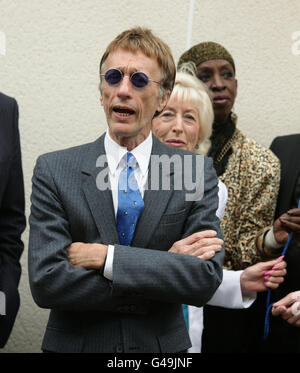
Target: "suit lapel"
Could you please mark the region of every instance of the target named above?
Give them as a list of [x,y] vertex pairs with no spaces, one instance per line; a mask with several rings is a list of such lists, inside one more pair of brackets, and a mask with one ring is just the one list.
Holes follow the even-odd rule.
[[[97,162],[99,155],[103,161],[105,156],[104,141],[105,134],[93,143],[82,167],[82,188],[92,214],[101,238],[102,244],[119,244],[119,239],[117,231],[111,190],[108,188],[101,190],[97,187],[97,178],[102,172],[106,173],[108,165],[104,162]],[[131,246],[142,247],[147,247],[152,236],[165,210],[173,191],[173,184],[174,182],[172,172],[170,172],[170,190],[151,190],[151,168],[152,162],[150,158],[149,166],[148,179],[149,189],[145,190],[144,197],[144,209],[140,217]],[[153,135],[153,145],[151,155],[155,155],[159,156],[166,153],[167,147],[162,145]],[[161,163],[159,166],[159,173],[161,176]],[[107,183],[109,181],[107,172]]]
[[[116,226],[112,195],[110,188],[107,188],[103,190],[99,190],[97,183],[100,179],[107,171],[108,166],[105,162],[104,135],[103,135],[93,143],[84,163],[82,170],[82,188],[86,198],[92,214],[101,237],[101,243],[106,244],[118,244],[119,240]],[[109,181],[108,172],[106,180],[108,186]]]
[[[173,185],[174,181],[172,175],[172,171],[170,174],[170,190],[151,190],[151,174],[152,156],[149,163],[148,180],[148,188],[144,194],[144,209],[140,217],[131,246],[140,247],[147,247],[162,216],[165,210],[171,196],[173,192]],[[162,150],[162,145],[159,141],[154,135],[153,138],[153,145],[151,155],[155,155],[159,156],[166,153],[166,145]],[[159,168],[159,175],[161,175],[162,168],[160,163]]]

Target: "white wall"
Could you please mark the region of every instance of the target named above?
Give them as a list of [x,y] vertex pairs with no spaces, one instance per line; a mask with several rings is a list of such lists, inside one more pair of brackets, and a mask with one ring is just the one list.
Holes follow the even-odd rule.
[[[99,105],[98,78],[98,64],[107,44],[120,32],[130,27],[138,25],[149,27],[171,46],[176,62],[186,49],[189,9],[189,0],[83,0],[0,0],[0,44],[4,33],[6,41],[5,55],[0,51],[0,91],[18,99],[20,114],[20,126],[26,194],[26,210],[29,215],[32,172],[37,156],[45,152],[63,148],[91,141],[98,137],[106,128],[102,109]],[[191,45],[210,40],[222,43],[233,55],[236,66],[239,90],[235,108],[239,118],[239,128],[266,146],[278,135],[300,132],[300,55],[292,54],[292,33],[300,29],[300,0],[251,0],[247,1],[231,0],[195,0]],[[22,259],[23,272],[20,285],[21,305],[12,335],[3,352],[39,352],[49,311],[40,309],[34,304],[29,289],[27,268],[28,228],[24,234],[25,249]],[[300,47],[294,44],[295,51],[300,53]]]

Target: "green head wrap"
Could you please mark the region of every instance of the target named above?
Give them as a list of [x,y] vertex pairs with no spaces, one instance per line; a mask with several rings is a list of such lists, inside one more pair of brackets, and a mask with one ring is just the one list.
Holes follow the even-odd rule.
[[221,59],[228,61],[232,66],[235,73],[235,66],[233,58],[230,54],[224,47],[217,43],[213,42],[202,42],[192,47],[181,56],[178,63],[178,69],[182,63],[189,62],[194,62],[196,66],[206,61]]

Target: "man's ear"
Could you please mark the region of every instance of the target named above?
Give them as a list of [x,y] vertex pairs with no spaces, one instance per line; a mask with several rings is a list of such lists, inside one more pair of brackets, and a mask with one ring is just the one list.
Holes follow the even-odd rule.
[[103,101],[102,92],[102,88],[101,90],[102,86],[101,88],[102,81],[100,80],[99,86],[98,89],[99,87],[100,97],[100,105],[103,106]]
[[167,92],[163,97],[159,98],[159,101],[157,109],[158,112],[162,112],[166,106],[170,97],[170,91],[167,91]]

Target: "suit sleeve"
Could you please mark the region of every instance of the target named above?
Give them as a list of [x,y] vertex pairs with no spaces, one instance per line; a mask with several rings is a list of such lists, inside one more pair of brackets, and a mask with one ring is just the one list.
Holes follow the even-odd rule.
[[8,143],[12,138],[11,156],[5,185],[0,208],[0,290],[5,294],[6,300],[6,316],[0,316],[0,347],[3,347],[7,340],[13,326],[19,307],[20,300],[18,290],[18,286],[21,273],[21,267],[19,261],[24,248],[21,236],[25,228],[26,222],[24,211],[24,189],[18,124],[18,107],[16,101],[12,99],[11,121],[8,126],[7,139]]
[[207,304],[209,305],[228,308],[231,309],[241,309],[248,308],[252,305],[256,298],[257,292],[248,292],[247,294],[243,294],[241,289],[240,278],[243,271],[235,271],[223,269],[223,280],[221,284],[213,296]]
[[[135,295],[142,298],[175,303],[183,303],[198,306],[204,305],[212,296],[222,281],[222,267],[224,255],[224,250],[216,254],[211,260],[205,261],[191,256],[172,253],[162,251],[136,248],[128,248],[115,244],[113,291],[112,295],[129,296]],[[218,205],[218,181],[210,159],[205,157],[205,171],[204,196],[200,201],[194,201],[185,222],[182,237],[186,237],[196,232],[209,229],[216,230],[218,238],[223,238],[216,213]]]
[[32,179],[31,212],[29,219],[30,228],[28,262],[30,287],[35,302],[42,308],[58,309],[80,311],[106,309],[113,307],[111,300],[111,289],[110,282],[102,276],[99,271],[86,269],[82,267],[74,267],[69,262],[66,248],[73,242],[70,232],[68,217],[63,206],[55,183],[46,159],[42,156],[37,160]]

